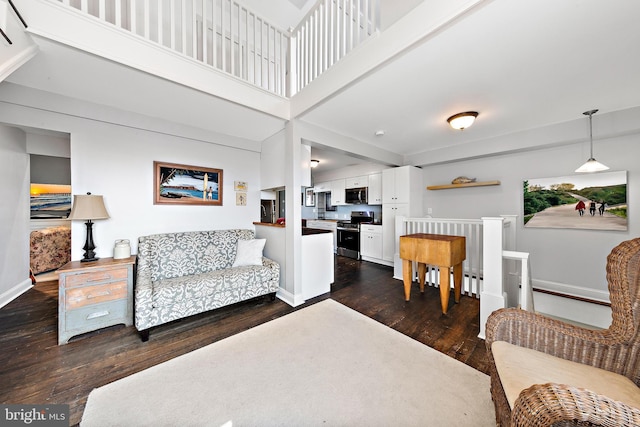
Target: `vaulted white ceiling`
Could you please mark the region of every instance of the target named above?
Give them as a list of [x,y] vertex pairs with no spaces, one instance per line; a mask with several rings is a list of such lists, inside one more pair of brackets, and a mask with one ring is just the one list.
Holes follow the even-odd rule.
[[[569,121],[583,120],[582,111],[599,108],[600,114],[640,106],[640,26],[636,23],[640,12],[640,0],[486,0],[466,14],[427,39],[361,78],[303,114],[299,119],[408,158],[431,151],[468,144],[482,145],[488,139]],[[263,141],[285,125],[283,120],[219,99],[54,43],[40,40],[42,53],[10,76],[9,81],[138,112],[254,141]],[[273,0],[244,0],[249,6],[284,27],[294,26],[314,1]],[[450,129],[445,121],[448,116],[468,109],[480,112],[476,124],[462,132]],[[383,138],[374,136],[377,130],[385,130]],[[73,77],[73,68],[82,72]],[[341,165],[355,163],[352,158]]]

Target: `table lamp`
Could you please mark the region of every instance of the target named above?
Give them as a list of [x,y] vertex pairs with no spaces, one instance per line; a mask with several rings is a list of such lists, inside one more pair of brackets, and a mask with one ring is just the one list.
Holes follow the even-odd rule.
[[86,262],[99,260],[94,251],[95,247],[93,240],[92,230],[93,220],[104,219],[110,218],[104,205],[103,196],[99,195],[93,195],[89,192],[85,195],[74,195],[74,200],[69,219],[74,220],[86,220],[86,241],[83,248],[84,252],[84,256],[81,262]]

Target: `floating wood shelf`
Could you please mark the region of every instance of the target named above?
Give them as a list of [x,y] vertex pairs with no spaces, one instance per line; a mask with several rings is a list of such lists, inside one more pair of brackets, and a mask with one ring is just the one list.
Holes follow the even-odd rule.
[[455,184],[451,184],[431,186],[427,186],[427,190],[438,190],[449,189],[469,187],[492,186],[496,185],[500,185],[500,181],[496,180],[493,181],[475,182]]

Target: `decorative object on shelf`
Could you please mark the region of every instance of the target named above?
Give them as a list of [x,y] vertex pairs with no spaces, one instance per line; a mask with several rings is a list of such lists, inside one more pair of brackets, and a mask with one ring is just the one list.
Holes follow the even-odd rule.
[[597,172],[607,170],[610,168],[597,161],[593,156],[593,147],[592,124],[592,115],[599,111],[596,109],[584,112],[583,114],[589,116],[590,142],[590,156],[588,160],[574,172],[581,173],[586,173]]
[[223,196],[223,170],[219,169],[160,162],[154,160],[154,204],[207,205],[222,206]]
[[470,111],[468,112],[464,112],[456,114],[448,118],[447,121],[452,128],[458,130],[463,130],[469,127],[473,124],[479,113],[474,111]]
[[454,184],[437,185],[433,186],[427,186],[427,190],[435,190],[452,189],[457,188],[474,187],[491,186],[500,185],[500,181],[498,180],[479,182],[474,181],[473,182]]
[[130,241],[127,239],[120,239],[115,241],[113,259],[117,260],[120,259],[125,259],[131,257],[131,252]]
[[239,206],[246,206],[247,204],[247,193],[243,192],[236,192],[236,205]]
[[86,241],[83,249],[85,252],[82,262],[96,261],[99,257],[96,257],[94,252],[95,246],[92,233],[93,220],[106,219],[110,218],[106,210],[104,203],[103,196],[99,195],[93,195],[89,192],[85,195],[74,195],[74,202],[68,219],[75,220],[86,220]]
[[237,191],[241,191],[246,192],[248,188],[247,182],[243,181],[234,181],[234,190]]
[[469,178],[464,176],[460,176],[454,179],[453,179],[451,183],[454,184],[459,184],[475,182],[476,180],[476,178]]
[[319,160],[315,160],[313,159],[311,160],[310,161],[310,167],[312,168],[316,168],[319,164],[320,163]]

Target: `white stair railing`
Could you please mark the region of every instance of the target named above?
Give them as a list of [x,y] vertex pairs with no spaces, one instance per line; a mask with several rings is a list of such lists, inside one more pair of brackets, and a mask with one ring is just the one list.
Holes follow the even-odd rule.
[[172,50],[217,70],[234,76],[263,89],[284,97],[289,95],[287,77],[289,57],[289,33],[278,28],[246,7],[233,0],[56,0],[63,4]]
[[379,27],[380,13],[379,0],[320,0],[314,7],[291,33],[291,95],[298,92],[365,40],[378,31]]
[[509,260],[514,260],[520,262],[520,279],[518,287],[519,290],[518,295],[518,307],[524,310],[530,311],[534,311],[533,296],[533,290],[531,284],[531,274],[529,257],[529,253],[512,251],[503,251],[503,258]]

